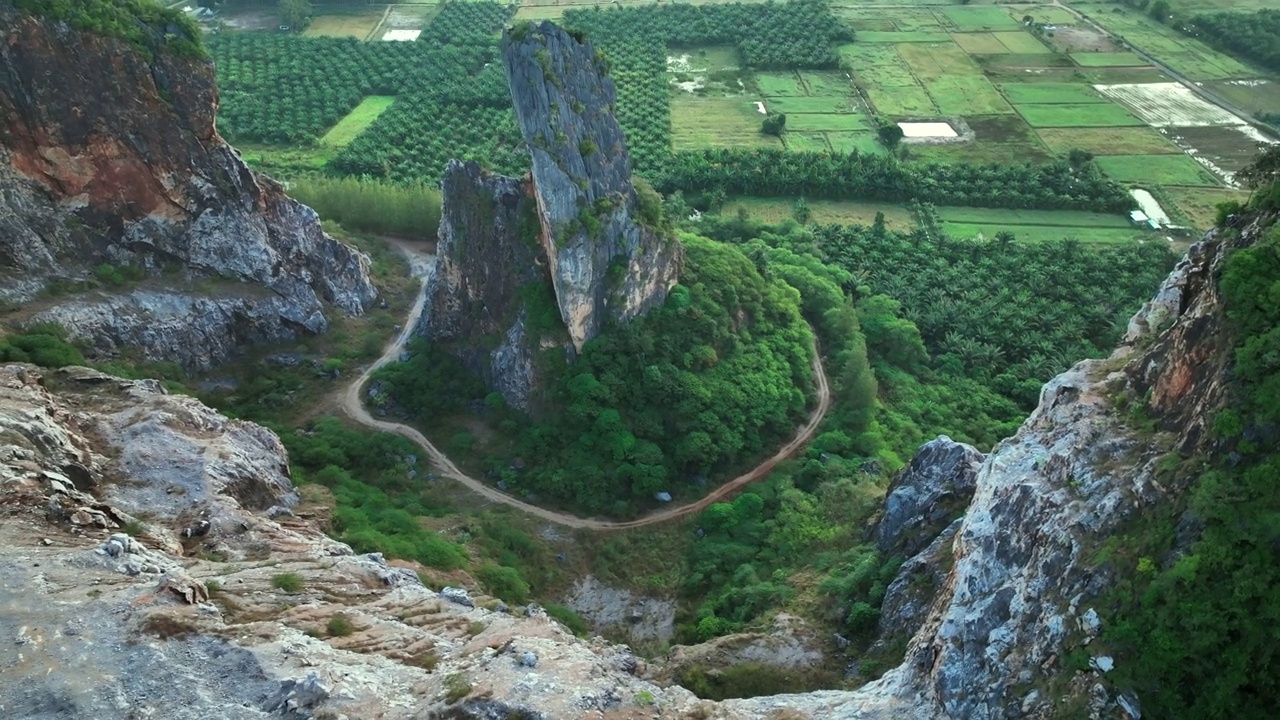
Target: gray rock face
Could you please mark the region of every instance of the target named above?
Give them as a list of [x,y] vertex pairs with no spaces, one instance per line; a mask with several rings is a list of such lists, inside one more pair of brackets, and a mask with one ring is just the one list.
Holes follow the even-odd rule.
[[426,286],[427,299],[416,331],[431,341],[444,344],[511,405],[528,412],[535,387],[534,353],[540,340],[528,334],[526,302],[531,293],[549,291],[550,280],[546,257],[538,241],[539,229],[534,201],[529,186],[518,179],[488,174],[475,162],[450,161],[442,183],[442,211],[436,267]]
[[633,184],[624,135],[614,116],[615,89],[604,60],[589,43],[577,40],[553,23],[522,24],[504,37],[502,51],[519,125],[532,155],[532,178],[544,245],[562,317],[576,348],[598,334],[608,320],[624,322],[661,303],[678,278],[682,257],[680,244],[653,226],[660,223],[660,207],[654,195],[638,196]]
[[944,527],[961,514],[973,496],[976,476],[984,456],[972,446],[955,442],[945,435],[939,437],[921,446],[909,464],[893,481],[886,496],[883,513],[875,532],[875,538],[879,551],[886,556],[912,557],[929,545]]
[[[211,64],[159,52],[149,59],[122,42],[24,16],[0,6],[0,27],[8,31],[8,42],[0,41],[0,117],[5,118],[0,153],[0,300],[17,306],[38,302],[46,318],[70,324],[74,338],[88,340],[92,351],[106,354],[127,346],[151,359],[176,361],[196,370],[226,358],[237,343],[272,341],[327,329],[326,307],[360,315],[376,298],[365,256],[325,235],[314,212],[287,197],[279,184],[250,170],[214,130],[217,97]],[[131,268],[157,296],[104,303],[100,295],[40,297],[52,284],[90,280],[102,264]],[[157,332],[140,331],[140,323],[163,326]],[[190,332],[180,333],[175,326],[194,320]],[[224,293],[212,281],[231,281]]]

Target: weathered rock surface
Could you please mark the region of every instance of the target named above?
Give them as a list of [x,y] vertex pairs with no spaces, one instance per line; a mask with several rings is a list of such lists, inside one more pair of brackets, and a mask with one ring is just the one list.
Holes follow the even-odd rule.
[[825,646],[827,642],[801,618],[783,613],[774,617],[770,626],[765,631],[734,634],[715,638],[707,642],[692,646],[677,645],[670,648],[661,667],[657,670],[656,675],[666,681],[671,681],[686,670],[696,667],[712,672],[742,664],[766,665],[779,670],[812,669],[821,666],[826,660]]
[[[78,367],[52,373],[25,364],[0,365],[0,608],[0,634],[10,646],[0,656],[0,716],[18,718],[371,718],[503,718],[672,717],[700,703],[681,688],[662,688],[635,676],[639,663],[626,647],[576,638],[534,605],[506,614],[454,602],[422,586],[416,575],[373,554],[355,556],[349,547],[319,534],[301,504],[293,514],[276,510],[296,503],[283,448],[272,433],[254,424],[229,419],[189,398],[168,395],[156,382],[122,380]],[[275,586],[274,576],[296,572],[302,588],[289,593]],[[336,615],[354,627],[351,635],[333,636],[326,628]],[[77,525],[71,517],[82,510],[101,521]],[[142,520],[142,532],[124,536],[119,528]]]
[[[1212,233],[1190,250],[1152,299],[1136,314],[1120,347],[1106,360],[1085,360],[1051,381],[1043,389],[1038,407],[1014,437],[1001,441],[981,465],[972,502],[956,528],[949,553],[933,545],[918,557],[925,560],[932,551],[955,558],[922,625],[909,644],[903,664],[855,693],[830,692],[724,702],[725,712],[757,717],[774,708],[789,708],[813,718],[973,718],[1052,717],[1055,698],[1044,692],[1050,681],[1063,677],[1067,694],[1079,696],[1095,717],[1116,717],[1122,702],[1103,682],[1104,669],[1119,663],[1102,653],[1091,653],[1095,669],[1078,674],[1063,666],[1063,656],[1095,635],[1098,619],[1090,604],[1115,582],[1114,569],[1094,562],[1092,551],[1144,505],[1174,502],[1177,489],[1164,487],[1156,478],[1156,461],[1175,449],[1203,449],[1208,439],[1203,425],[1221,403],[1230,346],[1220,296],[1214,282],[1227,248]],[[1124,395],[1141,398],[1151,389],[1150,407],[1162,431],[1154,434],[1130,428],[1112,399]],[[1259,232],[1256,225],[1241,231],[1243,245]],[[1123,704],[1136,708],[1133,697],[1123,697]],[[886,614],[900,612],[886,600]]]
[[884,507],[874,535],[878,550],[885,556],[911,557],[922,550],[948,524],[962,513],[973,496],[977,472],[983,461],[983,454],[972,446],[955,442],[943,435],[921,446],[908,465],[892,482],[886,495]]
[[589,574],[575,583],[563,602],[582,616],[592,627],[607,632],[610,637],[622,637],[631,643],[652,642],[665,643],[670,641],[675,632],[676,602],[670,599],[642,596],[625,589],[610,587]]
[[[33,304],[43,319],[63,322],[96,353],[106,355],[128,346],[151,358],[177,361],[197,369],[230,356],[234,343],[284,339],[325,329],[328,306],[349,314],[361,314],[376,297],[364,256],[324,234],[313,211],[288,198],[277,183],[250,170],[215,131],[216,90],[211,64],[158,51],[149,58],[121,41],[75,30],[62,23],[34,19],[0,6],[0,190],[0,299],[11,305]],[[95,292],[79,297],[39,297],[54,284],[91,280],[101,264],[132,268],[149,277],[150,298],[105,299]],[[221,291],[198,289],[212,280],[232,285]],[[167,328],[154,333],[138,330],[147,323]],[[193,326],[185,333],[175,329],[186,322]]]
[[679,243],[658,228],[661,210],[656,195],[640,198],[633,183],[624,135],[614,115],[616,93],[604,60],[588,42],[578,40],[548,21],[520,25],[504,37],[502,50],[518,122],[532,156],[532,179],[542,237],[562,317],[576,348],[599,333],[609,320],[624,322],[661,303],[678,278],[683,254]]
[[544,339],[531,337],[526,304],[531,293],[550,292],[550,278],[545,254],[538,240],[539,229],[531,186],[517,179],[486,173],[476,162],[449,162],[442,183],[442,209],[436,267],[426,286],[427,299],[416,332],[459,356],[470,370],[481,376],[489,387],[502,394],[508,404],[529,411],[536,385],[534,355]]

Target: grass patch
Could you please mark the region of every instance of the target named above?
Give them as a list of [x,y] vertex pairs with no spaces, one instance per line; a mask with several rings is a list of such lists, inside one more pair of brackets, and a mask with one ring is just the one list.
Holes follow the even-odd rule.
[[446,677],[444,682],[445,688],[445,699],[447,703],[452,704],[466,697],[471,693],[472,685],[462,673],[455,673]]
[[955,43],[938,43],[936,44],[900,44],[895,47],[901,57],[920,80],[963,75],[981,75],[981,70],[972,58]]
[[672,146],[675,151],[713,147],[759,147],[778,146],[782,143],[778,138],[763,134],[760,127],[765,116],[758,112],[754,102],[744,97],[697,97],[682,94],[671,97]]
[[1082,149],[1099,156],[1165,154],[1181,154],[1182,150],[1175,145],[1166,137],[1150,127],[1115,127],[1111,128],[1098,128],[1042,129],[1035,131],[1042,142],[1055,154],[1064,154],[1073,149]]
[[1088,85],[1072,83],[1046,82],[1048,83],[1012,83],[1000,85],[1000,89],[1011,104],[1079,104],[1104,103],[1109,102]]
[[787,132],[784,141],[787,149],[798,152],[819,152],[832,150],[825,133],[795,132]]
[[966,52],[975,55],[991,55],[1008,53],[1009,49],[996,37],[992,33],[982,32],[974,32],[972,33],[954,33],[949,37]]
[[1135,67],[1148,65],[1148,63],[1137,55],[1131,52],[1120,52],[1069,53],[1070,58],[1082,67]]
[[1118,182],[1141,185],[1148,184],[1194,186],[1221,186],[1216,178],[1193,159],[1185,155],[1140,155],[1128,156],[1100,157],[1096,159],[1098,166],[1109,176]]
[[755,79],[757,88],[761,94],[767,97],[791,97],[804,96],[808,94],[797,74],[791,71],[786,73],[757,73]]
[[877,112],[888,117],[916,117],[937,115],[939,111],[933,100],[923,87],[917,84],[912,86],[874,87],[868,88],[867,93],[869,99]]
[[832,150],[838,153],[846,153],[855,150],[865,154],[873,153],[878,154],[883,154],[887,152],[885,148],[879,141],[875,134],[868,132],[828,132],[824,134]]
[[299,592],[304,586],[303,578],[296,572],[286,572],[277,574],[272,577],[272,585],[276,588],[289,593]]
[[1143,122],[1122,107],[1113,103],[1088,103],[1084,104],[1071,104],[1049,105],[1038,104],[1014,106],[1019,114],[1034,128],[1106,127],[1143,126]]
[[341,615],[335,615],[328,620],[326,627],[326,631],[329,637],[346,637],[352,635],[355,629],[353,625],[348,619]]
[[349,113],[320,138],[320,143],[328,147],[339,148],[346,146],[369,127],[381,114],[391,107],[396,98],[389,96],[368,96]]

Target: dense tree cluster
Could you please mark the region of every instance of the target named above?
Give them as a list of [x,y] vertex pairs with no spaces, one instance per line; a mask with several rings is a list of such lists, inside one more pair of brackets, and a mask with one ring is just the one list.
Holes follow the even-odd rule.
[[483,45],[492,42],[497,34],[514,14],[516,4],[469,0],[445,0],[439,13],[421,33],[417,42],[428,44]]
[[[746,465],[793,433],[805,413],[811,386],[812,335],[801,318],[799,293],[781,280],[763,278],[741,250],[693,236],[685,236],[686,259],[681,281],[663,306],[592,340],[571,364],[562,365],[548,390],[551,408],[536,422],[497,411],[510,440],[509,454],[486,452],[484,462],[510,489],[592,512],[630,515],[660,492],[693,494],[711,476]],[[424,425],[440,422],[441,396],[454,395],[457,377],[439,377],[432,368],[441,364],[437,354],[417,353],[408,362],[390,366],[379,375],[399,404],[415,410]],[[435,374],[445,385],[422,381]]]
[[1180,27],[1184,32],[1201,39],[1213,46],[1252,60],[1273,71],[1280,71],[1280,10],[1266,9],[1254,13],[1234,12],[1222,12],[1198,15]]
[[671,47],[693,47],[711,45],[736,45],[745,64],[755,68],[829,68],[838,66],[837,43],[851,41],[852,33],[847,24],[833,15],[825,0],[793,0],[787,3],[742,4],[736,3],[698,5],[682,3],[608,9],[570,10],[563,15],[566,26],[584,33],[607,49],[613,42],[639,38],[650,38]]
[[[351,38],[313,38],[261,33],[224,33],[209,38],[209,49],[214,57],[221,97],[218,120],[220,129],[232,141],[309,145],[369,95],[399,95],[412,92],[438,101],[467,93],[482,94],[489,103],[496,104],[492,78],[480,70],[496,56],[496,45],[461,47],[397,42],[363,43]],[[501,79],[502,96],[509,106],[505,78]]]
[[679,190],[688,193],[717,189],[728,194],[794,197],[878,200],[896,202],[915,200],[941,205],[958,205],[1005,208],[1076,209],[1109,212],[1128,211],[1134,202],[1122,187],[1109,180],[1091,163],[1076,169],[1064,160],[1046,164],[984,164],[900,163],[892,157],[869,153],[798,152],[773,148],[745,149],[715,149],[674,153],[654,182],[666,194]]

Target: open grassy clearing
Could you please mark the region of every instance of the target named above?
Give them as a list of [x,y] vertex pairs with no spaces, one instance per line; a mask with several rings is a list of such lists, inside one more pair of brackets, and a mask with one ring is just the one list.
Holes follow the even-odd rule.
[[1205,231],[1216,224],[1217,204],[1230,201],[1244,202],[1249,196],[1248,191],[1222,188],[1164,186],[1163,191],[1191,221],[1198,230]]
[[979,76],[947,76],[923,79],[924,86],[942,115],[981,115],[1012,114],[1014,110],[986,78]]
[[1009,114],[983,117],[970,116],[966,119],[974,133],[974,141],[933,145],[913,145],[909,147],[910,157],[943,162],[1004,163],[1046,162],[1052,159],[1052,154],[1046,149],[1030,126],[1017,115]]
[[1000,89],[1011,104],[1083,104],[1108,102],[1098,92],[1088,85],[1072,83],[1011,83],[1001,85]]
[[868,98],[880,114],[893,118],[929,116],[936,116],[939,112],[932,99],[922,86],[916,85],[903,87],[888,86],[884,87],[871,87],[867,89]]
[[1047,148],[1057,154],[1065,154],[1076,148],[1090,152],[1097,156],[1128,155],[1177,154],[1183,153],[1168,137],[1149,127],[1113,127],[1103,128],[1040,129],[1035,132]]
[[1072,104],[1050,105],[1043,104],[1015,105],[1017,111],[1033,128],[1111,127],[1136,126],[1143,125],[1142,121],[1118,105],[1111,103],[1088,103],[1086,104]]
[[[884,213],[887,228],[895,230],[909,231],[915,228],[914,218],[908,209],[899,205],[823,200],[807,200],[813,222],[824,224],[859,225],[872,226],[877,212]],[[728,216],[736,214],[739,208],[745,208],[751,218],[771,222],[778,222],[793,218],[794,201],[785,199],[746,197],[734,197],[725,204],[721,214]]]
[[1033,226],[1082,227],[1105,228],[1132,228],[1127,218],[1117,215],[1083,211],[1006,209],[994,209],[944,206],[937,208],[938,216],[945,221],[950,222],[976,224],[999,224]]
[[332,14],[328,13],[316,15],[304,31],[303,35],[311,37],[353,37],[363,40],[373,31],[383,17],[384,9],[380,7],[376,10],[363,10],[344,13]]
[[764,102],[769,112],[791,114],[826,113],[852,113],[854,109],[850,97],[784,97],[766,98]]
[[373,123],[381,114],[391,107],[395,100],[393,96],[370,96],[365,99],[320,138],[320,144],[330,147],[339,148],[346,146]]
[[1132,67],[1145,66],[1149,63],[1130,51],[1113,52],[1071,53],[1070,58],[1082,67]]
[[671,135],[673,150],[683,150],[722,147],[777,147],[781,145],[780,139],[761,133],[761,123],[764,116],[758,112],[755,103],[744,96],[730,97],[697,97],[678,92],[671,97]]
[[1011,52],[999,39],[989,32],[973,32],[969,33],[952,33],[949,38],[958,45],[966,52],[972,55],[986,55],[1005,54]]
[[799,75],[807,94],[813,96],[834,96],[845,97],[853,93],[853,88],[849,78],[844,72],[801,71]]
[[1151,233],[1132,228],[1065,227],[1061,226],[942,222],[942,228],[947,234],[955,238],[968,239],[981,237],[990,240],[999,232],[1011,232],[1017,241],[1033,243],[1055,242],[1070,237],[1089,244],[1121,244],[1143,239],[1159,239]]
[[761,95],[772,98],[783,97],[806,97],[808,93],[795,72],[762,72],[755,75],[756,86]]
[[1222,186],[1217,179],[1192,158],[1185,155],[1132,155],[1122,156],[1099,157],[1095,161],[1106,174],[1118,182],[1140,186],[1149,185]]
[[883,154],[887,152],[874,133],[870,132],[828,132],[824,134],[832,150],[837,153],[846,154],[854,150],[864,154]]

